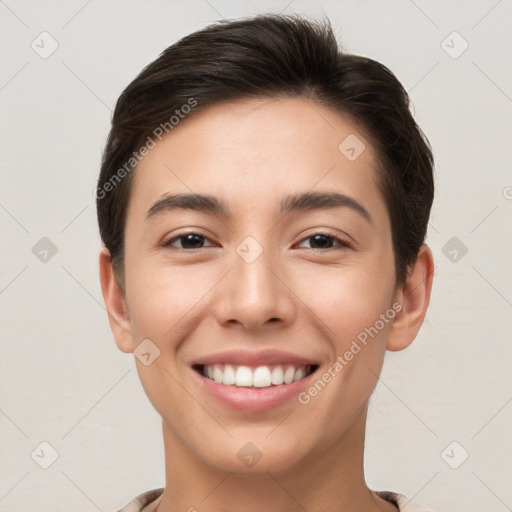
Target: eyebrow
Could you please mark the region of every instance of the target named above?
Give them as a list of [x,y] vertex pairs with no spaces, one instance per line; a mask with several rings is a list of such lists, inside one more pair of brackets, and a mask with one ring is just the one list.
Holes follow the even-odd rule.
[[[337,208],[342,207],[350,209],[358,214],[371,224],[373,224],[372,217],[366,208],[354,198],[338,192],[306,192],[286,196],[281,200],[279,212],[282,216],[292,212]],[[154,203],[147,213],[146,222],[164,212],[180,209],[209,213],[231,219],[234,216],[225,202],[217,197],[208,194],[192,193],[180,193],[166,196]]]

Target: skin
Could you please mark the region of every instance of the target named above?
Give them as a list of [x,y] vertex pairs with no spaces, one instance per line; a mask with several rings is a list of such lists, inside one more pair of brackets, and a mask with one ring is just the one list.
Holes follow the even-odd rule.
[[[125,230],[125,291],[116,281],[107,248],[100,253],[100,274],[102,290],[116,344],[121,351],[129,354],[146,338],[160,349],[160,356],[147,366],[135,359],[143,389],[162,419],[165,450],[166,486],[163,496],[148,507],[147,511],[173,512],[178,510],[268,512],[396,511],[398,507],[376,496],[366,485],[363,468],[363,453],[368,401],[374,390],[386,350],[403,350],[412,343],[422,324],[429,303],[433,272],[433,254],[424,244],[404,286],[396,287],[389,215],[376,181],[377,156],[370,140],[357,125],[332,110],[304,99],[247,100],[215,105],[186,118],[146,156],[135,171]],[[397,301],[403,308],[306,406],[294,399],[268,412],[246,413],[219,404],[197,385],[190,363],[198,357],[226,350],[276,348],[319,360],[321,376],[364,330],[370,326]],[[353,197],[370,212],[372,223],[348,208],[295,212],[281,217],[276,209],[283,195],[309,191],[337,191]],[[184,210],[167,211],[147,222],[146,213],[165,193],[203,192],[222,198],[233,213],[233,218]],[[337,148],[349,134],[355,134],[367,147],[352,163]],[[236,247],[249,235],[264,249],[250,265],[236,253]],[[249,441],[261,451],[262,458],[250,469],[241,463],[236,453]],[[348,247],[321,248],[310,237],[323,230],[352,244]],[[189,231],[207,238],[189,247],[183,239],[174,242],[174,250],[162,243]]]

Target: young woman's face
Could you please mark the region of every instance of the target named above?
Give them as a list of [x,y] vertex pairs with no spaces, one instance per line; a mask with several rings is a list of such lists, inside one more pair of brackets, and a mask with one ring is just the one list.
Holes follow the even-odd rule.
[[[351,123],[325,107],[300,99],[242,101],[213,106],[184,120],[146,156],[134,173],[125,234],[125,267],[126,299],[133,349],[145,340],[146,361],[161,353],[151,364],[136,363],[142,384],[155,409],[161,414],[168,440],[209,466],[237,472],[286,471],[322,456],[335,457],[363,434],[366,406],[381,369],[391,322],[398,311],[390,221],[385,202],[376,182],[377,157],[369,140]],[[171,207],[171,198],[177,194],[208,195],[208,201],[195,201],[196,208]],[[294,199],[304,194],[333,195],[322,202]],[[214,201],[221,203],[226,212],[213,208]],[[303,378],[303,370],[317,369]]]

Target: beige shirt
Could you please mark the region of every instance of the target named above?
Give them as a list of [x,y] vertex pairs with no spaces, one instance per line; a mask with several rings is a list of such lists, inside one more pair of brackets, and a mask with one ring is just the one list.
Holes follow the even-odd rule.
[[[164,487],[147,491],[137,496],[125,506],[116,512],[145,512],[144,508],[149,508],[148,506],[153,502],[160,497],[164,490]],[[432,511],[412,502],[405,496],[401,494],[389,491],[374,491],[379,497],[396,505],[400,511],[409,512],[432,512]],[[407,504],[407,509],[405,508]]]

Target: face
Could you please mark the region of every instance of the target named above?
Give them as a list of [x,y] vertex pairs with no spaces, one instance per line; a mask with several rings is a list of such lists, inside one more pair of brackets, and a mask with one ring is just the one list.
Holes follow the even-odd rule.
[[[125,237],[125,295],[132,351],[143,341],[159,356],[146,366],[137,359],[137,367],[145,392],[163,419],[164,431],[174,444],[208,466],[234,472],[288,471],[324,454],[337,454],[362,427],[366,406],[380,372],[393,317],[397,314],[394,265],[389,216],[376,180],[377,157],[370,140],[354,124],[328,108],[301,99],[257,100],[219,104],[189,117],[151,150],[135,171],[127,217]],[[210,201],[181,203],[177,205],[175,194],[206,194]],[[315,194],[312,200],[292,201],[301,194]],[[262,458],[252,468],[248,455]]]

